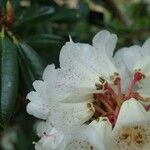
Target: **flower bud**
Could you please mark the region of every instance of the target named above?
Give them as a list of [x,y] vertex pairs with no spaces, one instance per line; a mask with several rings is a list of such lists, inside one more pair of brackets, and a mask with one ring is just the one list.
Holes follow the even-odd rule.
[[13,27],[12,26],[15,20],[14,10],[12,5],[10,1],[7,1],[6,6],[6,12],[4,18],[5,25],[9,27]]

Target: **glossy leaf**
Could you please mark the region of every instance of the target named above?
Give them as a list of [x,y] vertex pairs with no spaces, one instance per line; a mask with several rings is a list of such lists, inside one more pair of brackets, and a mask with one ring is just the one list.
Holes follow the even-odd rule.
[[43,71],[45,67],[45,64],[41,57],[38,55],[36,51],[31,48],[28,44],[22,41],[20,41],[18,46],[19,48],[18,47],[19,57],[19,66],[23,80],[24,84],[25,82],[26,89],[30,90],[32,86],[33,81],[37,79],[41,79]]
[[65,40],[60,37],[55,35],[49,34],[38,34],[33,36],[28,37],[28,39],[26,39],[27,42],[33,44],[33,45],[38,44],[38,45],[43,44],[50,44],[62,42]]
[[78,11],[74,9],[69,9],[61,8],[57,8],[53,15],[48,19],[51,21],[58,22],[62,22],[60,23],[65,22],[76,22],[80,17],[80,15]]
[[15,102],[18,90],[18,69],[17,54],[17,50],[15,44],[10,41],[10,39],[4,35],[5,34],[1,32],[0,41],[0,54],[1,64],[0,72],[1,70],[0,81],[1,87],[0,91],[1,95],[0,100],[1,107],[0,108],[0,126],[5,127],[7,124],[13,112],[13,109]]
[[36,8],[28,9],[22,13],[20,11],[20,15],[18,17],[16,23],[15,21],[15,26],[19,26],[26,23],[30,22],[35,23],[35,21],[41,21],[46,19],[50,17],[50,15],[54,13],[55,9],[52,7],[43,7],[39,8],[38,9]]

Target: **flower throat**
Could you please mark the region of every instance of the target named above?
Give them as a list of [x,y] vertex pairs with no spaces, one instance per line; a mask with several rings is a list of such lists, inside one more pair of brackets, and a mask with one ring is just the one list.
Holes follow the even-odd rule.
[[[114,75],[110,77],[113,82],[113,84],[111,85],[102,77],[100,77],[100,83],[96,83],[96,87],[97,89],[103,91],[99,93],[94,93],[94,100],[93,104],[95,109],[95,112],[92,118],[92,119],[96,119],[101,116],[103,117],[107,117],[112,124],[114,126],[116,122],[119,112],[121,106],[123,102],[130,99],[130,98],[134,98],[138,100],[144,100],[144,98],[138,93],[134,91],[134,88],[137,83],[144,78],[145,78],[145,75],[140,71],[142,70],[138,70],[134,72],[133,76],[126,93],[122,93],[121,83],[121,79],[118,73],[114,73]],[[115,91],[113,88],[114,86],[116,89]]]

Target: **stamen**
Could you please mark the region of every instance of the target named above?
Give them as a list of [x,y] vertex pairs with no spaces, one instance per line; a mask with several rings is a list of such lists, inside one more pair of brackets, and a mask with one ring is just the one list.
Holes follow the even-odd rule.
[[113,82],[115,86],[116,85],[117,86],[118,94],[119,97],[122,97],[122,92],[121,83],[121,79],[118,73],[116,71],[113,76],[110,76],[110,78]]
[[139,71],[141,70],[139,70],[137,71],[133,74],[133,78],[129,87],[128,88],[127,94],[125,96],[125,100],[129,99],[132,92],[137,82],[138,82],[146,76]]
[[106,80],[101,76],[100,78],[99,76],[99,81],[103,84]]
[[150,111],[150,105],[148,105],[144,107],[146,111]]
[[102,90],[103,89],[103,85],[98,83],[95,83],[96,89],[98,90]]
[[116,78],[115,82],[117,86],[118,92],[118,96],[120,96],[121,98],[122,94],[121,81],[121,79],[120,78]]
[[107,88],[108,84],[108,83],[102,76],[101,78],[100,76],[99,81],[102,83],[100,84],[99,85],[103,91]]
[[107,90],[112,96],[112,97],[120,108],[122,101],[121,103],[122,99],[121,101],[120,97],[117,96],[113,89],[109,86],[108,85]]
[[106,95],[105,95],[101,93],[97,94],[95,94],[97,99],[101,102],[102,102],[105,107],[110,111],[113,111],[113,106],[112,106],[110,102],[109,104],[109,101]]
[[137,92],[133,92],[130,94],[130,98],[135,98],[137,100],[145,101],[144,97],[143,97]]
[[96,105],[94,105],[95,111],[101,114],[102,115],[106,114],[106,112],[102,109]]
[[[113,83],[113,87],[102,77],[99,78],[100,83],[96,83],[95,85],[98,91],[99,88],[100,92],[98,93],[94,93],[94,97],[95,101],[94,100],[93,105],[95,109],[95,113],[91,119],[95,119],[101,116],[106,117],[107,117],[112,124],[114,126],[117,120],[117,118],[119,114],[120,108],[123,102],[123,101],[127,100],[131,98],[134,98],[138,100],[146,101],[147,100],[138,93],[134,91],[134,88],[137,83],[138,82],[144,78],[146,76],[140,71],[142,70],[136,70],[133,75],[133,78],[129,86],[126,94],[122,93],[121,80],[121,79],[118,73],[114,73],[110,78]],[[146,111],[150,111],[150,105],[144,107]],[[117,92],[112,88],[115,86],[116,86]]]

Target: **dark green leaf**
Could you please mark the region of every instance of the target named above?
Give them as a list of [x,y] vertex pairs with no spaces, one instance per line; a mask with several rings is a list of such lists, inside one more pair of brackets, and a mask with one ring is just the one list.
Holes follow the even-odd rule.
[[36,7],[34,10],[34,8],[26,10],[26,11],[23,12],[25,13],[21,13],[20,16],[18,16],[16,23],[15,21],[15,26],[17,26],[30,22],[35,23],[35,21],[41,21],[46,19],[50,17],[51,14],[55,11],[53,7],[44,7],[40,8],[37,9]]
[[13,112],[13,108],[14,106],[18,88],[18,68],[17,55],[17,51],[15,45],[1,32],[0,41],[0,47],[1,69],[1,74],[0,79],[1,87],[0,91],[1,95],[0,100],[1,107],[0,108],[0,125],[4,128],[7,124]]
[[53,14],[49,19],[51,21],[64,23],[62,22],[75,22],[80,18],[80,14],[77,10],[73,9],[59,8],[57,8]]
[[4,13],[7,0],[0,0],[0,12],[2,9],[3,14]]
[[43,71],[45,67],[45,64],[41,57],[37,54],[35,50],[34,50],[26,43],[22,41],[20,41],[18,46],[20,47],[18,48],[19,54],[19,64],[22,77],[27,89],[31,89],[32,84],[34,80],[39,79],[41,79]]
[[38,45],[41,44],[51,44],[65,41],[60,37],[55,35],[49,34],[42,34],[38,35],[40,34],[32,36],[31,36],[27,39],[26,40],[27,42],[33,44],[33,45],[38,44]]

